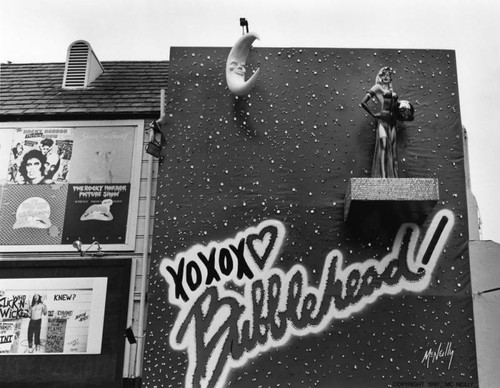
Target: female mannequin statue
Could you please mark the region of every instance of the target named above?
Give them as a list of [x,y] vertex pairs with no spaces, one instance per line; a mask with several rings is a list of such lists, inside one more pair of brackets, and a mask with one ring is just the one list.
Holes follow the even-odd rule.
[[[371,116],[377,119],[376,140],[376,145],[372,168],[371,177],[394,178],[398,177],[397,165],[396,142],[396,116],[398,95],[392,90],[392,70],[388,67],[384,67],[378,72],[375,85],[369,90],[362,100],[361,105]],[[379,113],[373,113],[367,104],[374,96],[378,99],[381,109]]]

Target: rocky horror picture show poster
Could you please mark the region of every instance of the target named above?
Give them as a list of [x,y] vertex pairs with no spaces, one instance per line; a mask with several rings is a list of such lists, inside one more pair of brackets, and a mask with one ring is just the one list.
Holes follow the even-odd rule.
[[64,225],[64,232],[62,238],[63,243],[70,244],[77,239],[81,240],[85,245],[97,241],[102,244],[117,244],[124,243],[127,231],[128,211],[130,191],[130,184],[83,184],[81,185],[69,185],[68,192]]
[[[13,130],[6,130],[5,144],[10,141],[10,154],[7,170],[7,177],[6,182],[10,184],[36,184],[63,183],[67,182],[68,174],[70,168],[73,150],[73,128],[17,128]],[[33,160],[37,160],[39,180],[30,170],[35,169],[32,166]],[[2,165],[2,159],[0,156],[0,168]],[[5,158],[8,152],[3,152]]]
[[3,189],[0,208],[0,238],[3,245],[29,245],[60,244],[62,236],[65,208],[60,205],[65,203],[68,189],[67,185],[6,185]]
[[106,293],[107,278],[38,278],[34,279],[0,279],[0,355],[100,354],[101,349]]
[[[468,230],[463,141],[454,51],[446,50],[283,48],[261,48],[258,40],[246,59],[246,79],[259,67],[258,81],[247,95],[233,96],[226,83],[225,70],[230,48],[172,48],[170,57],[171,113],[167,121],[169,135],[159,173],[149,290],[148,322],[143,380],[145,387],[271,387],[378,388],[419,386],[478,387],[468,248]],[[392,69],[392,91],[415,106],[414,122],[398,122],[395,131],[400,178],[433,178],[439,181],[439,199],[421,223],[401,222],[390,228],[372,218],[360,221],[371,230],[344,223],[345,196],[351,177],[369,178],[378,131],[377,121],[359,106],[384,66]]]

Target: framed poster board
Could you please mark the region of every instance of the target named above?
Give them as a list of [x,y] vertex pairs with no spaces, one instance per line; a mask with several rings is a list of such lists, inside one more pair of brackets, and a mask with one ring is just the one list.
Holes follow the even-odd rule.
[[56,278],[0,279],[0,356],[13,355],[96,354],[101,354],[102,334],[106,292],[107,278],[103,277],[89,278]]
[[[123,335],[126,324],[128,302],[126,296],[129,290],[131,259],[89,259],[85,260],[56,260],[0,261],[0,343],[0,374],[2,387],[51,387],[60,386],[83,387],[120,387],[122,382],[122,368],[125,340]],[[40,316],[40,324],[36,326],[36,320]]]
[[135,243],[144,123],[140,120],[120,121],[80,121],[0,123],[0,238],[2,242],[0,252],[29,251],[71,251],[73,242],[78,239],[85,245],[97,241],[109,250],[133,250]]

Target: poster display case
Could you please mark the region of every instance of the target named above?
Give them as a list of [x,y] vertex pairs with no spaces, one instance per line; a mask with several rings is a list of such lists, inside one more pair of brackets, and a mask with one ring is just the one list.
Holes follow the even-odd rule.
[[102,259],[56,260],[0,260],[0,374],[2,387],[109,387],[121,387],[122,379],[121,375],[125,343],[124,332],[127,318],[128,302],[124,295],[128,295],[130,283],[131,259]]
[[15,279],[0,279],[0,356],[17,354],[21,355],[64,354],[99,354],[101,350],[103,321],[106,293],[107,278],[98,277],[96,278],[37,278]]
[[0,123],[0,226],[1,252],[30,251],[60,251],[73,250],[72,244],[76,239],[87,245],[97,241],[111,250],[134,250],[144,123],[140,119],[119,121],[80,121]]

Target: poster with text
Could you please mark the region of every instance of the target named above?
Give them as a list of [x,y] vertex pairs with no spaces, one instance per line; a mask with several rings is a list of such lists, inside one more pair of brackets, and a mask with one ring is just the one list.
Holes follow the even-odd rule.
[[[12,181],[13,176],[9,172],[11,169],[11,159],[13,158],[12,151],[12,147],[14,132],[15,131],[12,127],[8,129],[2,129],[1,135],[0,146],[0,185],[2,186],[6,184],[7,180]],[[14,174],[14,179],[15,181],[16,174]]]
[[71,243],[77,239],[84,241],[98,241],[104,244],[115,244],[124,243],[127,230],[127,219],[129,203],[130,188],[130,184],[87,184],[85,185],[69,185],[64,226],[63,243]]
[[[159,171],[149,288],[148,322],[142,386],[199,388],[310,387],[329,388],[478,387],[470,279],[465,165],[455,55],[451,50],[300,48],[262,48],[257,41],[246,57],[246,75],[228,72],[228,78],[248,93],[236,96],[229,89],[225,71],[230,48],[172,47],[169,61],[172,108],[167,124],[169,136]],[[386,139],[399,173],[398,178],[380,178],[387,186],[399,179],[431,179],[438,181],[439,195],[419,221],[402,220],[401,201],[375,204],[351,223],[345,221],[346,198],[352,177],[371,179],[372,161]],[[409,101],[414,108],[414,121],[405,121],[397,101]],[[378,82],[378,72],[389,66],[392,79],[385,78],[385,92]],[[244,84],[258,67],[257,83]],[[363,101],[377,114],[374,118],[360,105]]]
[[106,294],[107,278],[37,278],[35,279],[0,279],[0,355],[34,355],[75,354],[100,354],[101,350]]
[[59,183],[67,182],[67,176],[69,171],[73,148],[73,128],[19,128],[14,130],[10,151],[10,160],[8,166],[8,170],[7,183],[14,184],[36,184]]

